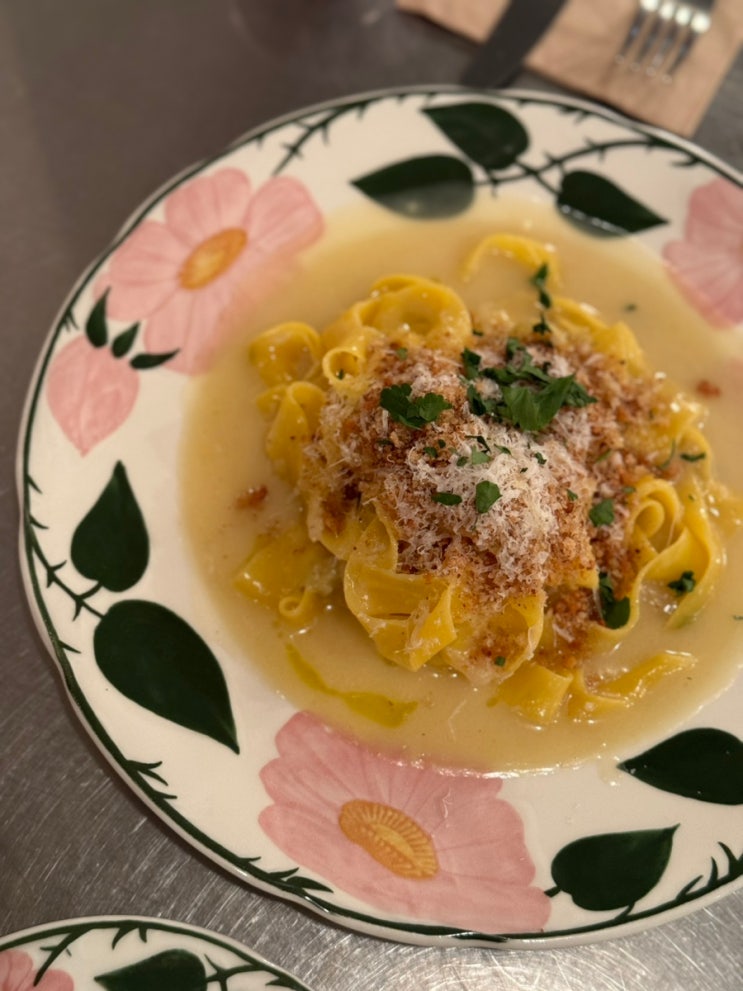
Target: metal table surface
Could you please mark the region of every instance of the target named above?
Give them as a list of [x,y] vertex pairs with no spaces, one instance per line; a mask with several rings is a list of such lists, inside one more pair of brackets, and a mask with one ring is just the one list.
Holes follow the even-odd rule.
[[[17,560],[18,512],[14,479],[15,446],[24,394],[48,327],[69,288],[137,204],[183,167],[213,153],[253,126],[292,109],[336,96],[390,85],[457,81],[476,50],[473,44],[395,9],[391,0],[0,0],[0,332],[3,345],[0,375],[2,593],[0,683],[0,935],[70,917],[111,914],[157,916],[194,924],[234,937],[320,991],[355,989],[513,989],[617,991],[637,988],[732,991],[743,987],[743,890],[684,918],[633,936],[581,947],[527,951],[403,946],[346,931],[236,881],[182,842],[115,777],[77,721],[35,628],[22,591]],[[701,146],[743,170],[743,64],[739,58],[695,137]],[[520,87],[550,88],[524,73],[515,81]]]

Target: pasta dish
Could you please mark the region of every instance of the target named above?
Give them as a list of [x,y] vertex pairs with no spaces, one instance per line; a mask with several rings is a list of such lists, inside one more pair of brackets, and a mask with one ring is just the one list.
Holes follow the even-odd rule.
[[711,454],[702,427],[704,409],[651,370],[627,323],[606,324],[594,310],[561,294],[560,258],[552,247],[520,235],[494,234],[479,242],[464,263],[465,280],[497,264],[520,265],[530,301],[526,319],[492,303],[473,312],[452,288],[420,276],[390,275],[321,331],[301,322],[281,323],[254,339],[249,353],[267,388],[258,401],[269,420],[265,449],[277,471],[300,495],[294,525],[262,534],[238,575],[238,585],[248,596],[271,604],[287,622],[306,627],[337,589],[383,659],[413,671],[430,664],[452,669],[538,723],[551,722],[564,707],[576,718],[628,701],[665,673],[691,661],[688,655],[665,649],[610,679],[586,673],[589,659],[629,636],[643,607],[664,611],[669,629],[688,623],[708,601],[724,563],[721,522],[731,500],[712,475]]

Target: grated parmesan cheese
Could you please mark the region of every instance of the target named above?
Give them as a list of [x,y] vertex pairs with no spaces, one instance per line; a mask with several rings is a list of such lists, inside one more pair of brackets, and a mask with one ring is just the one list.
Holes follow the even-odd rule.
[[[317,431],[306,451],[298,488],[322,509],[307,519],[311,538],[358,506],[373,503],[382,510],[397,539],[401,571],[448,576],[466,591],[475,609],[497,610],[509,597],[547,592],[554,613],[553,632],[571,651],[578,644],[589,622],[601,621],[595,595],[577,585],[576,574],[609,572],[619,596],[632,570],[627,547],[628,491],[641,476],[658,471],[658,450],[652,445],[645,451],[627,442],[627,428],[651,420],[661,431],[668,411],[661,401],[658,382],[651,377],[631,375],[621,361],[581,343],[558,345],[540,340],[520,346],[533,363],[553,377],[573,376],[593,401],[581,407],[563,406],[542,430],[529,432],[496,415],[478,415],[472,410],[461,355],[425,347],[410,348],[402,360],[392,340],[375,346],[369,357],[371,388],[356,400],[333,391],[321,411]],[[434,421],[417,430],[400,423],[379,403],[383,388],[410,384],[412,400],[435,392],[451,404]],[[481,368],[505,368],[509,327],[496,326],[469,346],[481,356]],[[590,509],[601,499],[613,499],[614,521],[598,527],[589,518]],[[480,482],[496,486],[500,495],[485,512],[478,512],[475,496]],[[500,400],[502,387],[489,377],[477,377],[477,389],[484,399]],[[457,504],[442,504],[433,497],[444,492]]]

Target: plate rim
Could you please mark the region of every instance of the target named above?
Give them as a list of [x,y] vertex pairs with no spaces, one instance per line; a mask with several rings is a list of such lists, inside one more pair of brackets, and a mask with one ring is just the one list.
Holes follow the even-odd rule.
[[383,87],[333,97],[275,116],[245,131],[224,147],[194,162],[168,178],[134,208],[101,251],[88,264],[72,286],[43,337],[25,394],[16,443],[16,481],[19,510],[19,553],[25,600],[46,652],[62,680],[63,687],[88,736],[113,770],[154,814],[188,844],[240,881],[355,932],[415,945],[468,945],[497,948],[554,948],[591,943],[633,934],[681,918],[706,906],[743,887],[743,876],[692,897],[682,905],[648,910],[648,915],[627,921],[620,918],[549,932],[506,934],[476,932],[448,926],[397,922],[369,914],[329,903],[307,891],[300,893],[278,887],[236,864],[239,859],[173,807],[151,797],[158,794],[126,767],[129,762],[101,723],[74,676],[73,668],[55,644],[58,640],[31,564],[33,552],[26,539],[27,506],[25,480],[33,416],[38,401],[53,341],[65,317],[89,283],[92,275],[147,215],[168,193],[241,147],[262,138],[280,128],[326,110],[403,96],[479,96],[519,104],[537,104],[555,108],[567,107],[634,132],[658,138],[743,188],[743,173],[691,141],[656,126],[633,120],[621,113],[581,97],[526,88],[473,88],[457,84],[437,83]]
[[89,930],[115,928],[127,925],[143,926],[166,933],[188,936],[225,948],[261,965],[273,977],[286,977],[297,986],[298,991],[312,991],[311,987],[279,965],[269,960],[262,954],[236,938],[199,925],[153,916],[120,914],[73,917],[42,923],[0,936],[0,952],[22,947],[27,943],[61,933],[77,927],[88,926]]

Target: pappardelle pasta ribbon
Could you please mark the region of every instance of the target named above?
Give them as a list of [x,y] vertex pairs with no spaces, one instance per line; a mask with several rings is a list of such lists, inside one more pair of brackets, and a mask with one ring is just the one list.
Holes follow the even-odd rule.
[[521,235],[497,233],[483,239],[463,262],[465,283],[495,265],[520,266],[533,301],[527,318],[479,319],[451,287],[412,274],[378,279],[368,294],[321,331],[300,322],[284,323],[261,334],[251,345],[251,359],[268,387],[258,403],[269,419],[265,448],[276,469],[301,496],[302,514],[287,532],[263,538],[247,559],[237,581],[247,595],[271,603],[288,622],[308,622],[334,587],[382,657],[413,671],[430,664],[451,667],[536,722],[551,722],[565,708],[571,718],[593,718],[601,710],[629,704],[657,679],[694,661],[670,650],[654,654],[628,670],[601,680],[586,674],[585,660],[627,638],[645,607],[644,590],[651,587],[672,628],[691,621],[713,593],[725,558],[719,508],[731,500],[714,478],[701,407],[652,374],[632,329],[624,321],[609,325],[592,309],[564,295],[556,249]]

